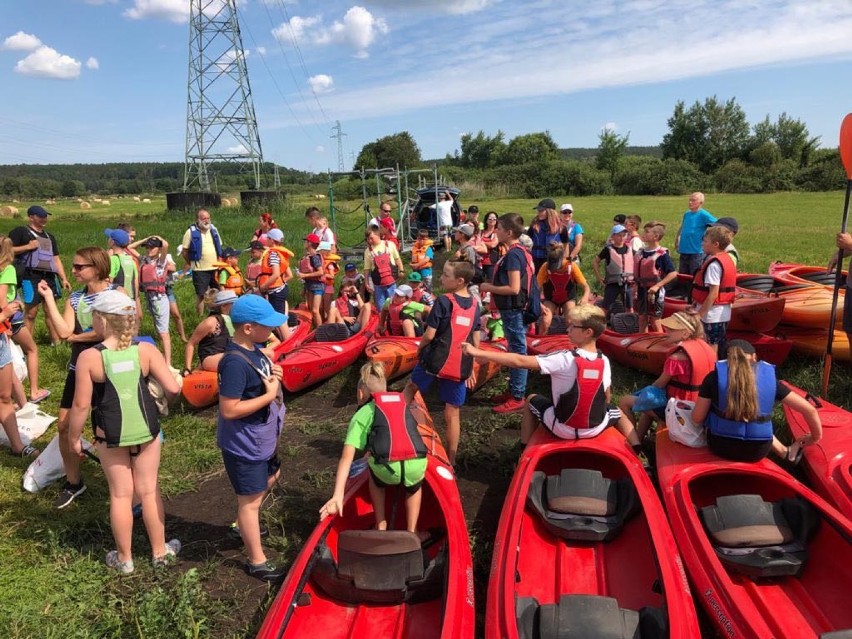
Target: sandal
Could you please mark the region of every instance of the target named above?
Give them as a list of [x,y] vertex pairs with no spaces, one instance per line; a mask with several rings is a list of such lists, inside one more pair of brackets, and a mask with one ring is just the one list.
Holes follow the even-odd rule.
[[38,395],[31,398],[29,403],[38,404],[51,396],[51,391],[47,389],[43,389]]
[[38,449],[30,445],[25,445],[19,452],[9,451],[13,456],[22,458],[31,457],[36,457],[41,453]]
[[803,452],[804,446],[797,440],[792,443],[787,449],[784,459],[794,467],[800,463],[803,456]]

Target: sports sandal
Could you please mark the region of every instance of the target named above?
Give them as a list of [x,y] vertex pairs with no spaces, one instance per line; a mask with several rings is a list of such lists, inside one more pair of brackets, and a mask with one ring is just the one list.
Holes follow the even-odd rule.
[[174,563],[176,555],[180,552],[182,545],[178,539],[172,539],[165,544],[165,551],[163,555],[159,557],[152,557],[152,565],[156,568],[162,568]]
[[784,460],[795,467],[799,464],[803,456],[803,452],[804,446],[797,440],[792,443],[787,449]]
[[25,445],[20,451],[16,452],[10,450],[10,454],[15,457],[25,458],[28,457],[36,457],[41,453],[38,449],[30,445]]

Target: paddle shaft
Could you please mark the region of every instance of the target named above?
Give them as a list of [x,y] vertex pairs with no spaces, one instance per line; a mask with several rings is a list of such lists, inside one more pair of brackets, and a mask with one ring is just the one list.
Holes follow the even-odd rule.
[[[834,331],[836,323],[836,313],[838,302],[840,288],[842,284],[842,265],[844,257],[844,249],[838,249],[835,270],[835,280],[832,300],[828,334],[827,336],[825,360],[823,369],[822,388],[822,396],[826,397],[828,393],[828,387],[832,364],[833,359],[832,354]],[[845,196],[844,211],[841,226],[841,233],[845,233],[847,228],[850,198],[852,191],[852,179],[848,179]]]

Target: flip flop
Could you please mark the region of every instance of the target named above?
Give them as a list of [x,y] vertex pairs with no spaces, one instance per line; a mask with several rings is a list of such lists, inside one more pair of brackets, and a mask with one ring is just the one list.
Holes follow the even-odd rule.
[[51,396],[51,391],[47,389],[43,389],[37,396],[30,399],[30,403],[37,404],[45,400]]
[[800,463],[803,456],[803,445],[798,441],[794,441],[788,448],[785,457],[785,461],[795,467]]

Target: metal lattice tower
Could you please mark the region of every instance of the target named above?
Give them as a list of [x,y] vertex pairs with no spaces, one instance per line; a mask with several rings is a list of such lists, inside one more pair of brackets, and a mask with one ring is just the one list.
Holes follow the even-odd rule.
[[233,162],[242,164],[254,174],[256,190],[260,188],[260,172],[263,159],[243,46],[238,21],[235,0],[190,0],[189,62],[185,170],[184,191],[195,188],[208,193],[211,189],[207,166],[212,162]]
[[338,170],[342,174],[345,170],[343,148],[343,138],[347,135],[343,131],[338,119],[335,126],[332,129],[333,133],[330,137],[337,140]]

